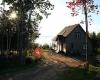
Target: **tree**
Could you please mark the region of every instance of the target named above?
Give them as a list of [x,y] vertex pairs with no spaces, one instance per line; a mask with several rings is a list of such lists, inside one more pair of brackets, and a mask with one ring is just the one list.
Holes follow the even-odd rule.
[[[87,14],[89,15],[87,17],[88,17],[88,19],[90,19],[89,24],[92,19],[91,19],[92,16],[91,16],[91,13],[97,13],[97,14],[99,13],[99,10],[98,10],[98,5],[97,5],[94,3],[95,0],[70,0],[71,1],[67,0],[66,4],[67,3],[67,7],[70,8],[72,11],[71,13],[72,16],[78,16],[80,14],[80,12],[82,12],[82,14],[85,14],[86,15],[85,13],[85,10],[86,10]],[[86,22],[83,19],[82,22]],[[85,9],[85,8],[87,8]],[[69,2],[68,1],[69,1]],[[83,8],[83,9],[82,8]],[[84,12],[84,13],[83,13]],[[81,22],[80,23],[81,23]]]
[[[5,49],[8,53],[10,47],[11,37],[13,32],[12,28],[13,30],[13,27],[9,20],[8,19],[7,15],[7,11],[3,11],[3,13],[0,17],[0,44],[1,42],[0,48],[2,53],[3,53]],[[5,15],[4,16],[4,14],[5,14]]]
[[[51,14],[49,13],[48,12],[48,11],[53,9],[54,6],[48,1],[50,0],[2,0],[2,5],[9,5],[9,10],[7,10],[3,9],[3,12],[0,13],[2,13],[1,16],[3,16],[7,18],[8,19],[4,19],[7,20],[7,23],[10,22],[11,26],[9,25],[11,28],[12,29],[11,25],[12,26],[15,28],[15,31],[11,31],[14,33],[9,33],[11,36],[11,34],[13,35],[10,41],[12,41],[10,42],[9,42],[9,40],[7,41],[10,43],[11,43],[11,48],[17,48],[17,50],[19,53],[23,53],[21,52],[25,49],[29,49],[28,48],[34,41],[39,35],[38,28],[38,26],[40,22],[43,18],[43,16],[49,17],[47,16]],[[14,11],[15,11],[17,15],[17,17],[14,21],[14,19],[10,19],[9,21],[9,15]],[[0,21],[2,21],[1,24],[2,26],[3,24],[2,30],[4,27],[3,23],[4,24],[5,24],[3,20]],[[7,15],[5,15],[5,12],[7,12]],[[13,41],[14,38],[14,42]],[[14,45],[12,44],[14,43]]]
[[[92,15],[89,16],[89,13],[95,13],[98,8],[98,6],[94,4],[94,0],[74,0],[67,2],[67,7],[71,9],[72,10],[72,14],[71,12],[72,16],[76,16],[79,15],[79,10],[84,10],[83,11],[85,16],[85,21],[82,22],[85,22],[86,30],[86,47],[85,45],[86,49],[85,47],[86,51],[86,56],[85,57],[86,63],[85,70],[87,71],[89,66],[88,63],[88,22],[89,24],[88,17],[92,17],[90,16]],[[98,13],[100,11],[97,11],[97,15]],[[82,9],[80,9],[80,8],[81,8]],[[91,18],[90,19],[91,21]]]
[[96,52],[97,44],[97,36],[95,32],[94,32],[90,34],[90,38],[92,42],[93,48],[93,54],[96,55],[97,51]]
[[[97,10],[98,8],[98,6],[94,4],[94,0],[73,0],[68,2],[67,3],[67,7],[71,9],[72,11],[71,15],[74,16],[80,15],[79,14],[81,9],[82,10],[83,10],[85,17],[85,21],[81,21],[84,22],[85,22],[86,30],[86,62],[88,58],[88,52],[87,54],[88,48],[88,44],[87,46],[88,42],[87,39],[88,41],[87,37],[88,39],[88,22],[89,24],[92,19],[91,18],[91,14],[89,16],[89,12],[90,13],[95,13],[96,11],[97,15],[99,11]],[[88,18],[90,18],[90,21],[88,21]]]
[[38,43],[34,43],[32,46],[33,49],[35,49],[40,46],[39,45]]
[[100,39],[100,31],[97,35],[97,38]]
[[45,44],[41,47],[44,49],[49,49],[49,45],[47,44]]
[[100,31],[97,35],[97,53],[100,54]]
[[99,11],[97,9],[98,9],[98,6],[94,4],[94,0],[72,0],[72,2],[67,2],[68,4],[68,6],[66,6],[72,10],[72,14],[71,12],[72,16],[77,16],[79,13],[78,9],[81,8],[83,8],[84,13],[85,17],[85,21],[86,31],[86,61],[87,59],[87,54],[88,56],[87,52],[88,46],[87,47],[87,42],[88,38],[87,40],[88,36],[88,16],[89,18],[92,16],[87,14],[91,13],[95,13],[96,11],[97,10],[97,15]]
[[97,54],[100,53],[100,33],[97,34],[97,36],[95,32],[94,32],[90,34],[90,37],[92,41],[93,47],[93,51],[95,55],[99,55]]

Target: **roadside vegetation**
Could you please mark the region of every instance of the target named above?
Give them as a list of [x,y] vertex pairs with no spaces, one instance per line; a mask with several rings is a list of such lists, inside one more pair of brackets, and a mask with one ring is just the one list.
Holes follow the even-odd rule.
[[[54,7],[49,0],[37,0],[39,1],[33,0],[2,0],[0,4],[0,74],[7,73],[14,72],[18,71],[23,70],[26,68],[36,65],[37,61],[39,61],[40,60],[33,57],[32,51],[37,47],[33,45],[35,41],[39,36],[40,34],[39,31],[39,25],[41,21],[43,18],[47,18],[50,14],[50,11],[53,10]],[[6,7],[7,6],[10,8],[6,9]]]
[[93,79],[98,80],[100,79],[95,79],[96,74],[99,73],[100,73],[100,67],[96,67],[91,65],[90,64],[89,69],[87,72],[83,69],[79,68],[70,68],[66,71],[63,71],[65,72],[61,75],[59,75],[59,79],[57,80],[86,80],[84,79],[89,80],[95,80]]

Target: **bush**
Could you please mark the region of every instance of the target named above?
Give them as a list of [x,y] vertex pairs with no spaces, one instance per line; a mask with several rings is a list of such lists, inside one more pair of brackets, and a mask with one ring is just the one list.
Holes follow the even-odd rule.
[[49,45],[47,44],[45,44],[41,47],[44,49],[49,49]]
[[100,47],[98,49],[97,47],[97,52],[99,55],[100,51]]
[[33,61],[33,59],[29,57],[27,57],[25,61],[26,64],[31,64]]

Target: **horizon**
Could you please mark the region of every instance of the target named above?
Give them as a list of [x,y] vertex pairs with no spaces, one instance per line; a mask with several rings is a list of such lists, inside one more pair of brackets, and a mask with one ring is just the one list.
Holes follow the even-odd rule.
[[[52,38],[54,37],[66,26],[77,24],[79,24],[81,20],[84,20],[84,15],[80,13],[81,14],[75,17],[72,17],[70,13],[72,11],[66,7],[66,1],[68,0],[61,0],[53,1],[55,0],[50,0],[53,5],[54,3],[54,8],[51,12],[51,13],[50,17],[49,15],[47,19],[45,18],[42,20],[39,26],[39,31],[41,35],[40,35],[38,39],[36,39],[36,43],[43,44],[48,43],[46,44],[51,44],[52,42]],[[95,14],[90,14],[92,15],[92,19],[93,19],[92,25],[89,25],[89,32],[92,33],[90,32],[94,32],[98,33],[100,30],[99,26],[100,22],[99,24],[100,18],[99,20],[100,14],[98,14],[98,15],[94,13]],[[85,27],[84,24],[81,24],[82,27],[85,31]],[[96,0],[95,1],[97,2],[94,2],[99,4],[100,2],[100,1]]]

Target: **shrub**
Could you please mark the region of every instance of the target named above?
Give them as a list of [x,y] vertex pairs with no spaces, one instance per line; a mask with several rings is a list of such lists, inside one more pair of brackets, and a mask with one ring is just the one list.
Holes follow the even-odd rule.
[[26,64],[31,64],[33,61],[33,59],[29,57],[27,57],[25,61]]

